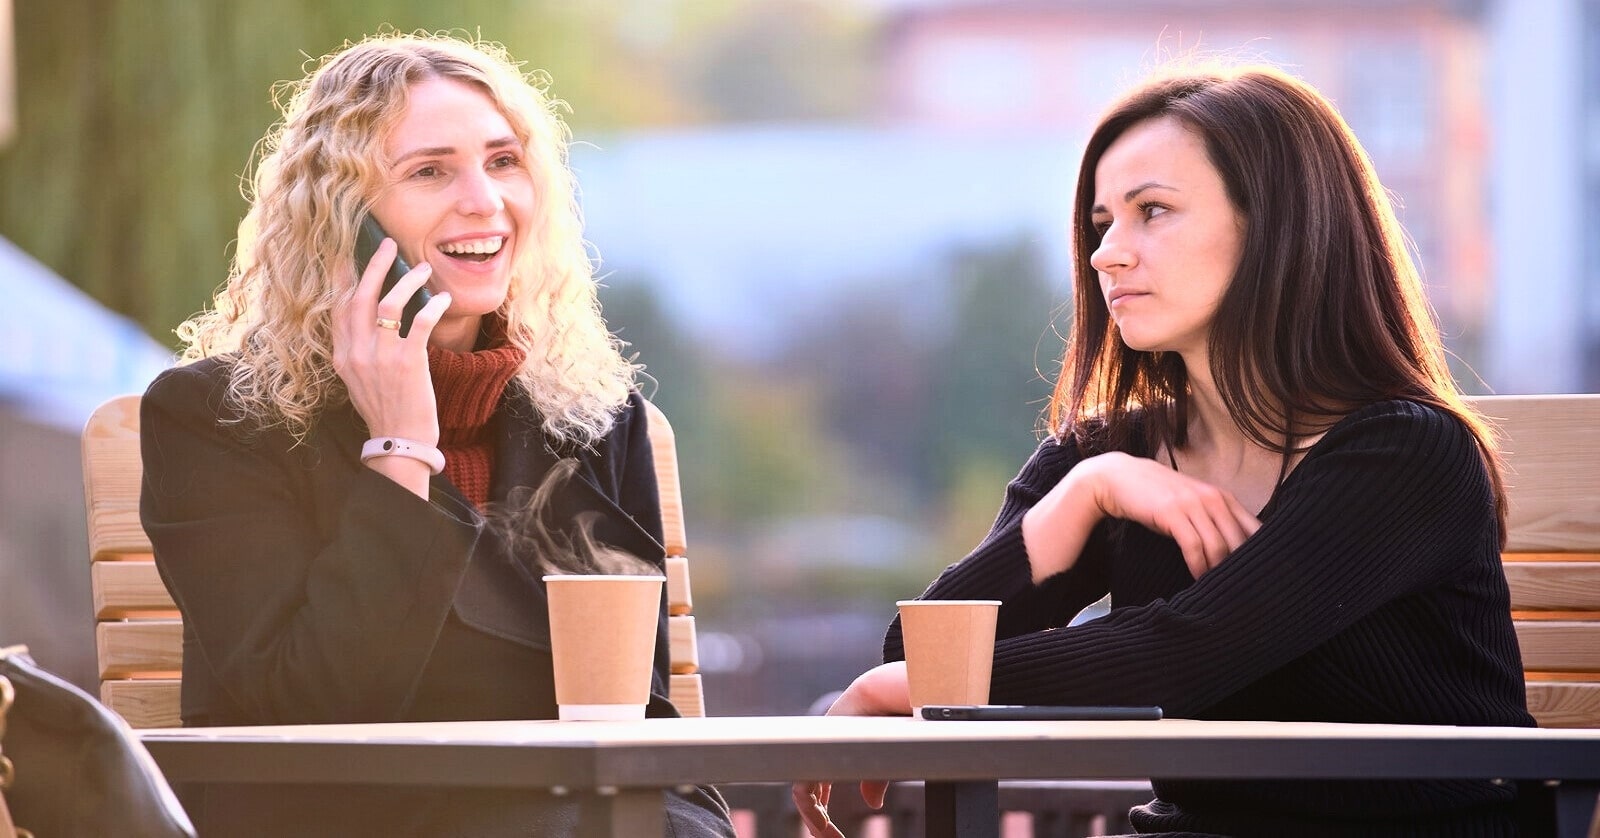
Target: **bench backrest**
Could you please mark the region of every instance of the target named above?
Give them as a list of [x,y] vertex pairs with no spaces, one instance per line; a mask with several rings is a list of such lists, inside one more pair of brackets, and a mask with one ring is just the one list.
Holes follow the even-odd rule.
[[1470,400],[1500,428],[1510,502],[1508,540],[1503,559],[1511,594],[1511,605],[1527,678],[1529,708],[1542,727],[1600,727],[1600,395],[1481,396]]
[[[139,442],[139,396],[131,395],[111,399],[93,412],[83,432],[82,445],[96,639],[102,702],[123,716],[134,728],[179,726],[179,694],[182,660],[182,626],[178,610],[155,570],[151,546],[139,520],[139,498],[142,470]],[[654,448],[666,542],[671,662],[671,699],[685,716],[704,716],[704,699],[686,555],[686,537],[674,433],[665,415],[647,402],[649,432]]]

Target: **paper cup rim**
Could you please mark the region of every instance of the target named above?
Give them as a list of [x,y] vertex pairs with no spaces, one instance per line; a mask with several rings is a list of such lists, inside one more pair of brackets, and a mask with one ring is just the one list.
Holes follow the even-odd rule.
[[902,600],[896,602],[896,607],[938,605],[981,606],[1000,606],[1003,602],[999,600]]
[[645,581],[665,581],[665,576],[658,574],[549,574],[542,577],[547,583],[553,580],[569,580],[602,581],[617,580],[621,579]]

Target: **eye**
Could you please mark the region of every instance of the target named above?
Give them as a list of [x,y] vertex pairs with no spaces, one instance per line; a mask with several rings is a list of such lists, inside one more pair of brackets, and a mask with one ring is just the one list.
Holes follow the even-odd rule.
[[441,173],[437,166],[431,164],[420,167],[412,172],[411,177],[418,179],[428,179],[436,177]]
[[1097,238],[1103,238],[1105,234],[1111,225],[1111,220],[1107,217],[1098,217],[1091,220],[1091,227],[1094,234]]
[[521,162],[520,158],[516,154],[508,152],[500,155],[492,159],[490,163],[490,168],[502,169],[507,168],[514,168],[519,166]]
[[1164,205],[1153,202],[1142,202],[1137,205],[1141,213],[1146,219],[1150,219],[1165,213],[1170,209]]

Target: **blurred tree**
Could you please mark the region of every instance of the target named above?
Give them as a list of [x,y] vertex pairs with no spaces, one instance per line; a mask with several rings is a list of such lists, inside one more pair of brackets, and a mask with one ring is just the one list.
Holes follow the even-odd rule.
[[855,119],[864,116],[868,103],[867,57],[869,31],[859,10],[854,13],[845,5],[799,0],[770,0],[742,5],[716,27],[707,29],[702,47],[685,55],[685,70],[704,100],[720,118],[731,121],[783,121]]
[[230,244],[245,207],[239,188],[255,143],[278,117],[269,90],[277,81],[300,78],[312,60],[345,42],[382,29],[456,29],[502,43],[530,69],[547,69],[582,117],[580,98],[608,103],[593,109],[612,122],[627,123],[636,109],[657,120],[687,108],[650,72],[612,73],[627,57],[613,47],[617,7],[538,0],[511,5],[490,0],[460,0],[445,7],[431,0],[394,0],[331,4],[306,0],[237,0],[227,3],[196,3],[183,0],[64,0],[16,5],[19,134],[14,145],[0,156],[0,232],[111,308],[133,317],[159,338],[176,345],[170,329],[205,304],[226,275]]
[[1020,239],[984,248],[971,248],[953,253],[950,259],[951,326],[932,359],[933,378],[928,434],[934,485],[941,494],[958,483],[961,470],[997,463],[1006,471],[1014,471],[1037,443],[1038,418],[1048,398],[1062,346],[1052,327],[1051,313],[1061,305],[1045,273],[1043,257],[1027,239]]
[[832,511],[852,469],[847,452],[839,442],[820,432],[813,383],[770,379],[757,369],[737,362],[712,358],[675,324],[650,284],[637,280],[611,276],[601,294],[608,325],[626,342],[653,381],[645,381],[644,391],[670,417],[677,437],[686,506],[695,520],[721,530],[774,516]]

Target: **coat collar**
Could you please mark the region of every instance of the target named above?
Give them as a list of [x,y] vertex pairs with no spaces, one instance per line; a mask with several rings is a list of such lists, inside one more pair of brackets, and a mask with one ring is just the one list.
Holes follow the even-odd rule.
[[[491,502],[504,502],[514,491],[535,489],[562,457],[574,457],[580,462],[573,479],[553,494],[551,506],[541,515],[547,526],[569,531],[574,521],[592,521],[594,540],[662,565],[665,548],[614,501],[600,483],[605,457],[617,455],[609,449],[609,440],[600,442],[598,449],[559,453],[541,427],[537,410],[519,389],[511,387],[495,416],[496,456],[490,491]],[[454,602],[455,613],[464,623],[486,633],[538,649],[549,649],[548,620],[543,582],[535,558],[520,554],[490,527],[485,526]],[[460,493],[443,477],[435,477],[435,487],[460,499]]]

